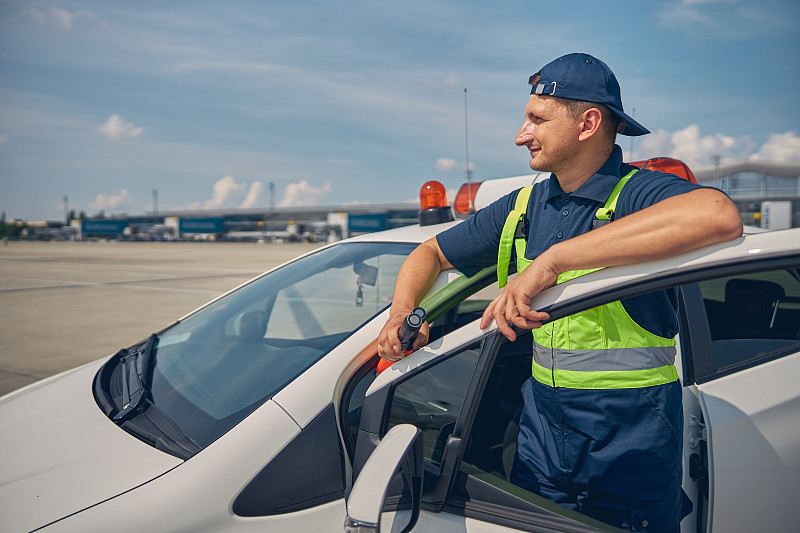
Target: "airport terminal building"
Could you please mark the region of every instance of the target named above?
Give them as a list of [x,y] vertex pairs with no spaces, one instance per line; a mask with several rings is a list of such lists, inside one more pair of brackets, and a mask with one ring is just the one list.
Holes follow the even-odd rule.
[[240,241],[294,241],[331,242],[355,235],[400,227],[417,223],[419,208],[413,203],[346,206],[323,206],[257,209],[175,211],[99,219],[75,220],[71,221],[71,229],[78,240],[85,240],[102,238],[129,240],[217,240]]
[[[389,204],[293,207],[275,208],[152,212],[141,215],[128,215],[99,219],[73,220],[69,227],[36,229],[28,233],[29,238],[152,240],[312,241],[317,242],[330,242],[358,234],[380,231],[417,223],[419,215],[419,206],[412,202]],[[692,169],[699,183],[720,189],[729,195],[736,204],[744,224],[769,229],[800,227],[800,163],[783,163],[743,160]]]
[[728,194],[738,207],[744,224],[770,229],[785,229],[791,227],[800,227],[800,163],[782,163],[745,160],[736,162],[722,163],[711,167],[697,168],[694,172],[696,179],[701,184],[717,188]]

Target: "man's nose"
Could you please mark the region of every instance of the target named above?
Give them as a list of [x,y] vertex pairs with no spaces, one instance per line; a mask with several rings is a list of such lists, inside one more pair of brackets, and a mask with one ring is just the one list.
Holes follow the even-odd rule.
[[533,136],[533,128],[530,123],[523,124],[518,133],[515,140],[515,144],[518,146],[522,146],[528,143],[532,140]]

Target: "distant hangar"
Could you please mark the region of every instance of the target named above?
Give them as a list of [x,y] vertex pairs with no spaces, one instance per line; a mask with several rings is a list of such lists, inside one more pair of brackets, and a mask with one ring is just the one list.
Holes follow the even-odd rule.
[[[141,215],[125,215],[102,219],[73,220],[69,229],[70,237],[79,239],[114,238],[133,240],[289,240],[332,241],[356,234],[380,231],[417,223],[420,206],[412,202],[387,204],[293,207],[253,209],[176,211],[152,212]],[[743,160],[692,169],[699,183],[720,189],[728,194],[736,204],[745,224],[774,229],[800,226],[800,163],[781,163],[751,160]]]

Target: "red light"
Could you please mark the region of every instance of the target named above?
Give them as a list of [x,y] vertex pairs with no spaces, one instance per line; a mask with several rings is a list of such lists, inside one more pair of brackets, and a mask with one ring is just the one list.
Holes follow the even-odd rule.
[[639,168],[659,171],[674,174],[696,184],[697,182],[692,172],[686,164],[677,159],[666,157],[657,157],[642,161],[631,162],[630,164]]
[[472,183],[464,183],[459,189],[453,208],[456,213],[460,215],[470,215],[474,213],[474,201],[478,188],[482,182],[474,182]]
[[424,211],[425,210],[450,206],[449,204],[444,186],[439,182],[431,180],[425,183],[420,190],[420,209]]

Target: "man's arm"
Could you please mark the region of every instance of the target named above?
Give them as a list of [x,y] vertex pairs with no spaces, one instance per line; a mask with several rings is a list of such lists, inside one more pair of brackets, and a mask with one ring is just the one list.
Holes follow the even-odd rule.
[[[393,362],[402,358],[404,354],[401,349],[398,333],[404,319],[420,302],[423,297],[430,289],[439,273],[452,267],[441,251],[436,238],[431,238],[420,245],[407,257],[398,274],[389,318],[380,333],[378,340],[378,353],[381,358]],[[425,323],[417,336],[413,348],[417,349],[427,344],[428,327]]]
[[552,246],[535,260],[532,264],[505,287],[503,293],[492,302],[483,314],[481,327],[485,329],[494,318],[501,333],[513,341],[515,335],[509,323],[528,329],[540,326],[541,314],[530,309],[530,300],[542,290],[555,284],[558,275],[565,271],[633,264],[672,256],[708,245],[733,239],[742,234],[742,223],[736,207],[726,195],[716,189],[704,188],[668,198],[649,207],[582,235]]

